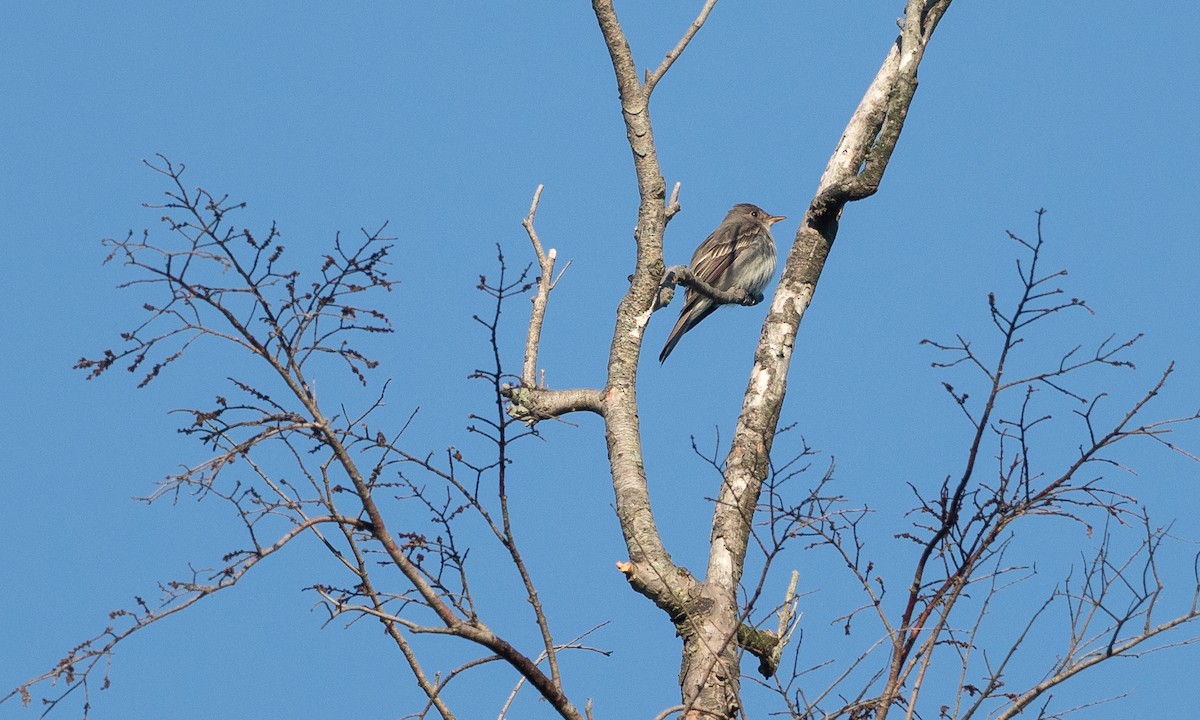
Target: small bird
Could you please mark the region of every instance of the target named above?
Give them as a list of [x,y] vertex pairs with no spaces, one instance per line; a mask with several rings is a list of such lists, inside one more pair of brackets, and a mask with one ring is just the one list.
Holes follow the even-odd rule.
[[[741,288],[750,296],[760,298],[777,265],[776,248],[771,229],[774,223],[784,220],[785,216],[772,216],[753,204],[742,203],[733,206],[720,224],[697,248],[689,266],[697,277],[717,289],[726,290]],[[721,306],[715,301],[688,287],[680,317],[671,332],[659,356],[660,363],[664,362],[684,334]]]

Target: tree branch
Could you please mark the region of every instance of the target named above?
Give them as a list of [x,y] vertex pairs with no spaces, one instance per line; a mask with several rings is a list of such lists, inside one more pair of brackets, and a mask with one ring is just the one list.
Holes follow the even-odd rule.
[[719,289],[707,283],[696,275],[689,266],[679,265],[668,268],[665,273],[654,305],[654,312],[672,302],[675,286],[681,285],[694,290],[698,293],[721,304],[736,304],[746,306],[758,305],[762,300],[762,296],[751,296],[743,288]]
[[506,412],[514,419],[530,424],[545,420],[557,418],[574,412],[585,411],[603,416],[605,409],[603,394],[599,389],[569,389],[557,390],[535,387],[504,385],[502,389],[503,396],[511,402]]
[[674,48],[668,52],[659,66],[653,72],[647,71],[644,87],[645,94],[648,99],[657,84],[686,48],[692,39],[704,25],[710,12],[718,0],[706,0],[697,17]]
[[639,80],[633,56],[611,0],[593,0],[593,9],[612,62],[639,192],[638,224],[635,231],[636,263],[630,287],[618,306],[608,364],[608,376],[603,396],[607,446],[618,516],[629,554],[626,574],[634,588],[662,607],[677,607],[695,579],[673,563],[662,542],[652,512],[644,468],[636,392],[637,368],[644,331],[663,271],[662,238],[667,219],[664,182],[655,149],[649,111],[649,98]]
[[536,291],[533,299],[521,379],[522,386],[529,388],[539,387],[537,375],[537,359],[542,328],[550,294],[570,265],[569,261],[556,278],[554,274],[556,255],[556,250],[552,248],[548,251],[544,251],[534,225],[537,211],[543,189],[541,184],[536,189],[527,215],[522,222],[533,247],[540,272],[536,282]]

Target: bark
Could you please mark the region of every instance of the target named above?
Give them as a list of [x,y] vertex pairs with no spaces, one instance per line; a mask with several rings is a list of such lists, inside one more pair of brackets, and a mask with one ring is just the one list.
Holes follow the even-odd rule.
[[642,82],[611,0],[593,0],[593,8],[612,62],[639,193],[639,206],[635,237],[636,259],[629,288],[618,305],[604,391],[557,391],[525,383],[508,391],[516,414],[532,422],[583,408],[603,415],[617,511],[630,559],[617,564],[633,588],[668,613],[683,640],[680,680],[683,717],[734,718],[741,712],[739,647],[761,658],[764,672],[774,670],[782,640],[747,626],[737,600],[754,512],[770,465],[770,452],[786,388],[787,375],[798,328],[834,242],[842,209],[849,202],[870,196],[877,189],[897,141],[916,88],[916,71],[927,43],[950,0],[909,0],[900,34],[847,127],[798,230],[781,281],[765,321],[714,512],[709,559],[703,581],[673,562],[659,534],[650,502],[643,459],[636,390],[637,370],[645,328],[663,295],[662,235],[677,205],[666,200],[666,187],[655,149],[649,102],[654,88],[703,25],[716,0],[708,0],[679,43]]
[[928,41],[951,0],[909,0],[901,32],[856,111],[828,165],[797,233],[763,328],[726,465],[725,479],[715,502],[709,559],[703,592],[711,601],[697,623],[701,629],[693,638],[685,637],[685,658],[681,680],[685,703],[703,716],[733,718],[738,710],[739,677],[733,642],[719,642],[735,631],[741,620],[736,602],[754,511],[770,465],[770,452],[787,386],[787,377],[798,328],[809,305],[836,237],[840,215],[846,203],[870,196],[877,190],[901,131],[917,85],[917,70]]

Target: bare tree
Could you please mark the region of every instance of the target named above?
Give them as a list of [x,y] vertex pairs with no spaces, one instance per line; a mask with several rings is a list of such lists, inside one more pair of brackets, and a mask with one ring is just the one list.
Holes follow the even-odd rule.
[[[866,511],[838,493],[832,468],[791,500],[815,453],[804,444],[787,462],[772,457],[795,339],[849,202],[870,197],[880,185],[916,91],[918,66],[951,0],[907,0],[899,32],[831,157],[800,224],[762,330],[741,411],[726,455],[704,456],[718,474],[706,567],[700,575],[673,561],[655,524],[644,465],[636,378],[645,329],[677,281],[726,302],[750,302],[707,286],[684,269],[663,267],[663,232],[679,208],[679,184],[669,196],[657,158],[650,111],[652,93],[703,27],[717,0],[707,0],[681,38],[654,69],[640,73],[611,0],[592,0],[614,71],[640,199],[635,233],[636,265],[616,312],[604,388],[551,389],[538,374],[538,352],[548,302],[563,273],[535,230],[540,187],[524,221],[538,270],[511,271],[502,252],[496,277],[479,281],[493,312],[477,319],[489,337],[492,357],[474,377],[488,385],[494,402],[469,428],[495,451],[484,460],[452,447],[443,454],[406,449],[405,431],[377,421],[387,383],[361,409],[317,394],[313,375],[340,366],[368,388],[371,336],[392,331],[376,297],[389,289],[385,227],[350,243],[339,238],[313,274],[292,267],[274,226],[259,236],[230,224],[239,204],[185,185],[182,168],[161,157],[149,165],[170,183],[164,214],[168,240],[145,234],[108,242],[112,255],[136,273],[128,284],[150,294],[143,320],[122,336],[125,346],[79,362],[90,378],[123,366],[150,382],[198,342],[214,341],[249,354],[256,364],[205,407],[188,411],[185,430],[209,448],[209,458],[167,479],[157,497],[191,493],[231,504],[244,526],[243,544],[212,567],[164,584],[162,600],[114,613],[114,625],[8,696],[31,700],[30,688],[41,682],[64,682],[51,707],[78,689],[88,710],[92,686],[107,683],[107,657],[128,636],[239,582],[252,568],[301,536],[316,537],[343,574],[310,585],[332,618],[378,621],[407,663],[427,701],[413,716],[456,717],[448,687],[480,664],[505,663],[515,674],[515,687],[499,713],[504,718],[515,694],[527,684],[562,718],[591,718],[591,704],[567,696],[558,658],[562,652],[605,652],[587,644],[588,631],[566,642],[555,638],[511,519],[507,489],[512,444],[535,433],[537,423],[581,411],[603,419],[618,518],[629,558],[617,565],[633,589],[663,610],[681,637],[680,703],[658,717],[744,718],[743,655],[754,656],[761,684],[791,717],[976,716],[1011,717],[1038,702],[1058,684],[1108,658],[1145,652],[1163,633],[1196,619],[1198,598],[1164,617],[1158,548],[1166,535],[1094,470],[1121,465],[1113,450],[1133,438],[1147,438],[1182,453],[1165,435],[1200,415],[1146,420],[1148,405],[1169,378],[1170,368],[1132,406],[1109,418],[1101,398],[1071,389],[1073,378],[1095,369],[1125,369],[1134,339],[1067,350],[1055,364],[1028,372],[1012,368],[1030,327],[1087,306],[1061,294],[1056,277],[1038,270],[1042,241],[1020,240],[1020,296],[1010,307],[992,297],[988,313],[1002,341],[991,355],[964,339],[930,343],[950,372],[972,367],[985,384],[982,396],[945,386],[974,432],[961,472],[933,488],[914,483],[913,529],[903,535],[919,550],[895,605],[865,546]],[[795,572],[784,598],[764,603],[765,589],[783,549],[799,541],[812,552],[830,551],[861,594],[861,604],[835,610],[847,632],[864,612],[878,624],[880,638],[855,658],[835,661],[832,679],[820,690],[793,650],[791,670],[781,671],[787,642],[800,625]],[[991,603],[1029,575],[1007,555],[1016,525],[1040,516],[1066,518],[1092,528],[1108,518],[1098,552],[1029,611],[1006,650],[986,650],[981,641]],[[511,564],[539,641],[530,649],[494,630],[483,612],[468,570],[467,516]],[[1048,607],[1067,608],[1068,642],[1041,677],[1018,687],[1009,681],[1012,660]],[[1029,457],[1035,429],[1062,416],[1039,405],[1043,395],[1069,399],[1083,436],[1077,456],[1060,468],[1042,469]],[[500,348],[500,312],[506,301],[531,290],[533,301],[520,375],[509,375]],[[476,659],[446,671],[427,670],[412,640],[420,635],[455,637],[478,650]],[[1140,532],[1138,544],[1122,558],[1110,538],[1130,527]],[[929,680],[947,663],[953,667],[953,688]],[[415,509],[438,530],[432,537],[411,522]]]
[[[872,195],[878,187],[899,136],[916,87],[917,70],[928,42],[950,3],[908,1],[901,31],[848,125],[799,228],[765,322],[716,501],[706,575],[701,580],[672,561],[657,530],[650,505],[642,457],[636,390],[637,366],[643,335],[663,278],[662,241],[664,228],[678,208],[674,196],[669,203],[654,144],[650,108],[651,94],[702,25],[715,2],[707,2],[688,31],[656,69],[641,77],[611,1],[594,0],[593,4],[614,68],[641,201],[638,214],[636,271],[618,309],[604,391],[595,393],[590,408],[604,415],[618,513],[630,558],[622,567],[632,586],[671,616],[684,640],[681,682],[683,715],[735,718],[740,708],[739,646],[769,662],[779,640],[771,635],[747,632],[738,596],[755,510],[767,474],[797,328],[809,304],[836,235],[844,205]],[[578,391],[561,392],[524,387],[510,391],[516,416],[534,420],[557,416],[574,407]]]

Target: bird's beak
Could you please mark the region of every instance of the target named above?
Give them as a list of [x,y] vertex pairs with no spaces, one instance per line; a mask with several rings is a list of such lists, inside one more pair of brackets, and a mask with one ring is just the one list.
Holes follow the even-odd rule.
[[786,219],[786,216],[771,216],[767,218],[767,226],[770,227],[777,222],[781,221]]

